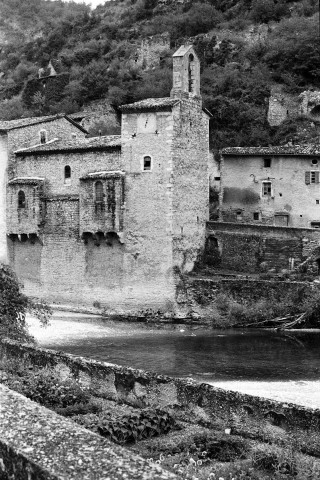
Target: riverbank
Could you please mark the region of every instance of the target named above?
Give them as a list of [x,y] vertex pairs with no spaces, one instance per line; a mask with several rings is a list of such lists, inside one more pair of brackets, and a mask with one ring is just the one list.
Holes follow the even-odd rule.
[[194,326],[163,324],[157,326],[153,324],[116,322],[92,316],[55,312],[49,327],[41,328],[35,319],[29,319],[30,331],[34,335],[40,346],[56,350],[62,350],[73,354],[130,367],[152,370],[161,374],[190,378],[226,389],[237,390],[257,396],[294,403],[315,408],[319,408],[320,376],[320,330],[296,331],[289,335],[285,332],[245,330],[209,330]]
[[[320,473],[320,438],[319,433],[320,411],[305,408],[226,391],[188,380],[176,379],[129,368],[103,363],[23,345],[13,342],[0,342],[2,363],[1,381],[6,385],[35,400],[98,434],[128,447],[151,463],[155,461],[164,468],[175,473],[178,479],[208,480],[221,477],[227,479],[269,480],[274,479],[318,480]],[[63,432],[60,430],[60,444],[63,445]]]

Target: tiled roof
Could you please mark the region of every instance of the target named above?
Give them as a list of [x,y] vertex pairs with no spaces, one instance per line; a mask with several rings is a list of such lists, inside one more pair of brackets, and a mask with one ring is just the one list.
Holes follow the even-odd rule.
[[300,155],[304,156],[315,155],[320,155],[320,145],[293,145],[291,146],[280,146],[258,147],[230,147],[222,149],[221,153],[224,155],[236,155],[252,156],[271,155]]
[[131,111],[154,110],[164,110],[171,109],[175,104],[179,103],[179,99],[175,99],[170,97],[166,97],[162,98],[152,98],[146,99],[130,104],[120,106],[120,110],[123,112]]
[[80,178],[80,180],[100,179],[104,179],[112,177],[120,177],[125,176],[125,172],[124,171],[116,170],[112,171],[102,171],[90,173]]
[[30,117],[13,120],[7,121],[0,121],[0,131],[7,131],[23,127],[51,121],[61,118],[64,118],[76,126],[85,133],[88,133],[84,128],[77,123],[71,118],[64,114],[56,114],[56,115],[37,117]]
[[38,185],[38,184],[43,182],[44,180],[44,178],[40,177],[16,177],[8,182],[9,185],[14,184],[21,184],[25,185],[27,184],[34,185]]
[[111,135],[109,136],[96,137],[81,139],[76,139],[64,140],[57,139],[53,141],[18,150],[14,153],[18,155],[25,155],[40,154],[86,150],[96,150],[117,149],[121,148],[121,135]]

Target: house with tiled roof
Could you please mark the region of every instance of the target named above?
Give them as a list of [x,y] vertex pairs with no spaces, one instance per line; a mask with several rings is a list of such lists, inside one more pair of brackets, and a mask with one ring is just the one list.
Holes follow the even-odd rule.
[[7,261],[6,217],[6,182],[14,177],[15,165],[15,158],[14,151],[20,148],[26,148],[35,145],[41,145],[46,143],[57,137],[61,139],[84,139],[87,134],[86,130],[66,115],[61,114],[47,116],[23,118],[9,121],[0,121],[0,261]]
[[116,135],[92,138],[74,138],[51,135],[45,143],[17,145],[12,169],[7,188],[7,239],[10,263],[23,283],[27,294],[41,297],[49,301],[88,306],[98,305],[114,312],[138,312],[145,308],[164,311],[174,310],[179,273],[191,271],[204,246],[208,205],[209,115],[203,110],[200,92],[200,63],[193,48],[189,46],[176,52],[173,59],[173,86],[170,98],[148,99],[122,106],[121,136]]
[[249,147],[231,147],[222,149],[220,210],[221,220],[226,222],[249,223],[276,226],[283,226],[309,228],[320,228],[320,179],[319,175],[320,161],[320,145],[293,145],[289,146]]

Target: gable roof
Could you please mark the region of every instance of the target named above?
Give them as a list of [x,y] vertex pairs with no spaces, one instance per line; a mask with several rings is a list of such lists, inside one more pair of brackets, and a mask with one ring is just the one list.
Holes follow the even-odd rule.
[[194,54],[195,53],[192,45],[182,45],[173,55],[173,57],[178,57],[183,56],[190,50],[192,50]]
[[155,111],[160,110],[170,110],[174,105],[179,103],[180,101],[178,98],[164,97],[162,98],[150,98],[142,100],[129,104],[122,105],[118,108],[124,113],[127,112],[136,111],[151,110]]
[[89,133],[85,129],[66,114],[56,114],[56,115],[37,117],[30,117],[13,120],[7,121],[0,121],[0,130],[5,132],[16,129],[38,124],[49,122],[57,119],[64,118],[78,128],[85,133]]
[[227,156],[227,155],[238,156],[252,156],[275,155],[303,156],[316,155],[320,155],[320,145],[293,145],[291,146],[280,146],[258,147],[230,147],[222,149],[221,154]]
[[121,149],[121,135],[111,135],[109,136],[96,137],[81,139],[73,139],[69,140],[61,139],[55,139],[44,144],[40,144],[15,151],[15,154],[19,156],[32,155],[34,154],[39,155],[43,155],[47,154],[74,151],[72,152],[87,150],[104,150]]

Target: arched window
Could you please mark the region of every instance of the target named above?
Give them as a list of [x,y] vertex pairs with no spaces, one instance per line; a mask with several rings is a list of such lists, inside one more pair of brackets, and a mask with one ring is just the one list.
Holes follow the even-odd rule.
[[194,89],[194,70],[195,66],[194,62],[194,58],[193,54],[190,54],[189,56],[188,69],[188,91],[191,93],[193,93]]
[[46,130],[40,130],[39,135],[40,133],[40,142],[41,144],[45,144],[47,141],[47,134]]
[[68,164],[66,167],[65,165],[64,172],[64,182],[66,185],[70,185],[71,183],[71,168]]
[[18,193],[18,208],[25,208],[26,206],[26,202],[25,195],[24,191],[20,190]]
[[143,161],[143,170],[146,171],[150,171],[152,166],[152,161],[150,156],[144,156]]
[[95,184],[95,202],[98,203],[102,203],[104,199],[103,186],[102,182],[101,181],[97,181]]

